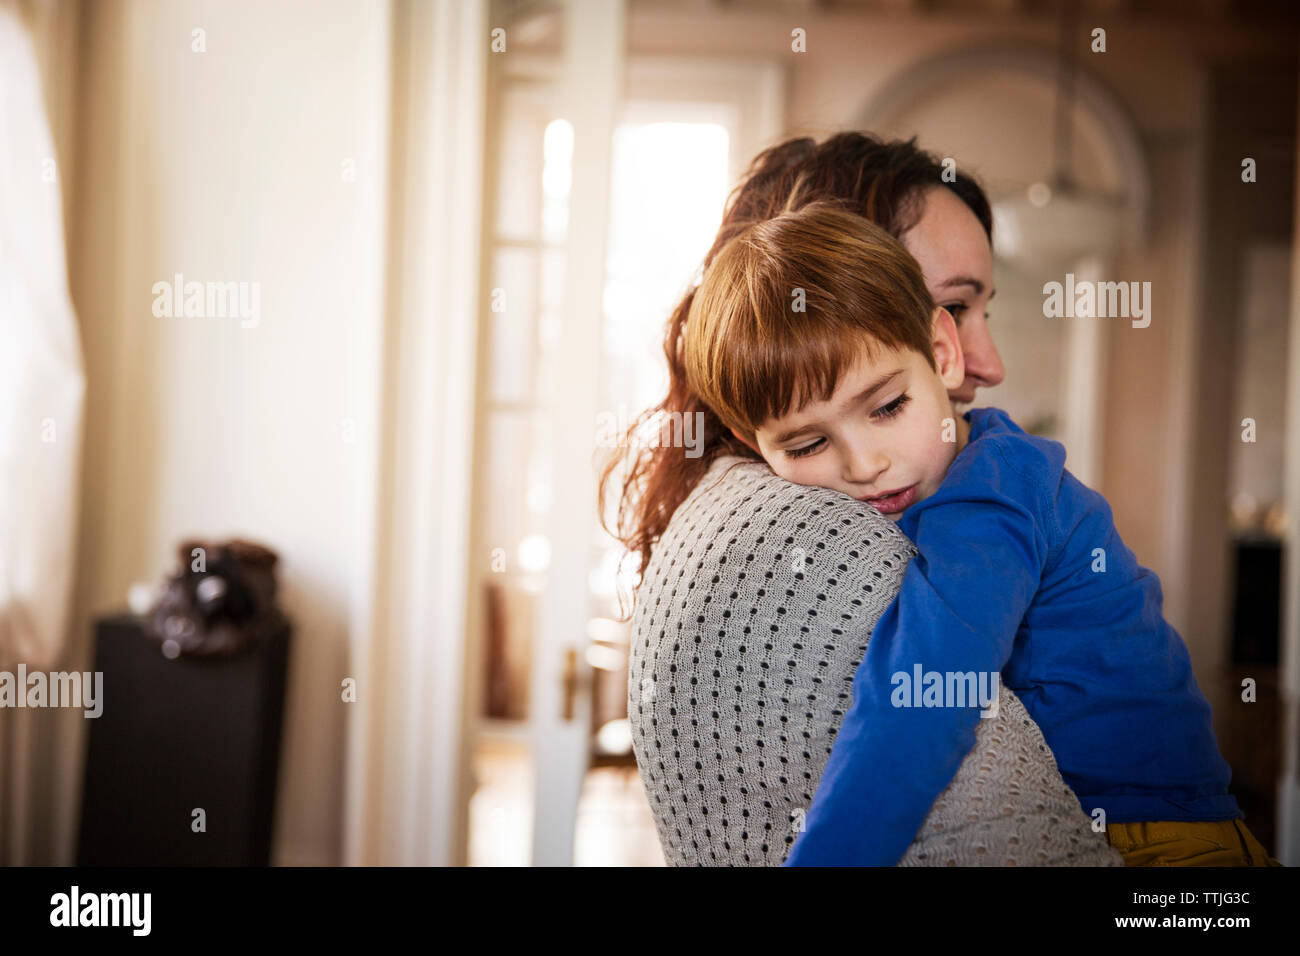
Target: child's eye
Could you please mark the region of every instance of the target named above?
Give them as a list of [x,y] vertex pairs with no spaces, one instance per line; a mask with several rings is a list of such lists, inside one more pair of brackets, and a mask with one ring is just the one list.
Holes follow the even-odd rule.
[[873,413],[873,417],[885,419],[893,417],[900,413],[905,405],[911,400],[907,393],[902,393],[899,397],[879,409]]
[[954,303],[943,306],[952,316],[955,323],[960,324],[962,314],[970,307],[961,303]]
[[808,455],[823,445],[825,440],[820,438],[810,445],[798,448],[786,449],[785,454],[791,458],[799,458]]

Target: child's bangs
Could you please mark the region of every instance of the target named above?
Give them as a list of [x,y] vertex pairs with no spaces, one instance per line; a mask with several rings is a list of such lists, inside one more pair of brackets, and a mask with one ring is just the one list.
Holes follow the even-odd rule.
[[737,350],[731,370],[732,386],[728,391],[736,400],[736,407],[731,410],[751,434],[766,422],[800,410],[811,402],[829,400],[844,374],[865,357],[874,360],[882,346],[868,330],[854,325],[831,322],[812,322],[790,330],[795,333],[751,343]]
[[874,361],[892,349],[917,350],[934,367],[930,344],[932,301],[917,263],[897,240],[860,217],[828,205],[814,204],[753,225],[727,243],[707,270],[685,326],[685,364],[691,385],[729,427],[752,436],[770,420],[783,418],[813,402],[830,400],[845,373],[863,359]]

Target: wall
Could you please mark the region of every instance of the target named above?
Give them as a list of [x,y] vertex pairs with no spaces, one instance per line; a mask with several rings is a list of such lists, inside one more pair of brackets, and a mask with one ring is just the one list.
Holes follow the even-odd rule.
[[[291,662],[274,862],[325,865],[341,861],[346,724],[339,682],[350,673],[349,635],[362,632],[368,610],[382,315],[390,42],[390,5],[339,0],[140,2],[105,0],[85,7],[77,196],[71,284],[83,331],[89,384],[76,640],[85,640],[93,616],[122,609],[131,582],[158,580],[171,566],[177,541],[187,535],[251,537],[279,551],[283,604],[297,625]],[[261,322],[245,329],[237,318],[156,318],[152,285],[177,273],[189,280],[260,282]],[[60,748],[64,781],[78,773],[78,747]],[[194,29],[205,30],[206,53],[192,50]]]

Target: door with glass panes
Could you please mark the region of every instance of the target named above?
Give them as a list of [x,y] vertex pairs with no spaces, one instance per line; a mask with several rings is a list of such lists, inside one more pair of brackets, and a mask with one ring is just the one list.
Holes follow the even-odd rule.
[[[781,77],[775,65],[632,59],[627,65],[626,92],[610,123],[601,247],[573,231],[575,123],[566,115],[562,65],[543,56],[504,66],[496,84],[499,122],[493,144],[495,176],[486,261],[487,320],[483,348],[474,536],[482,570],[475,576],[477,696],[470,747],[476,788],[469,802],[470,865],[636,864],[647,861],[648,806],[642,807],[640,836],[583,784],[588,775],[619,767],[637,783],[625,708],[630,623],[620,620],[619,589],[629,590],[632,570],[619,544],[602,530],[596,511],[596,477],[627,423],[661,398],[667,381],[661,345],[664,324],[711,246],[728,192],[751,157],[779,134]],[[600,260],[598,313],[592,327],[575,327],[565,286],[574,254]],[[579,408],[572,386],[578,380],[588,413],[584,421],[557,414],[556,402]],[[584,556],[574,565],[556,568],[559,554]],[[557,514],[560,488],[568,510]]]

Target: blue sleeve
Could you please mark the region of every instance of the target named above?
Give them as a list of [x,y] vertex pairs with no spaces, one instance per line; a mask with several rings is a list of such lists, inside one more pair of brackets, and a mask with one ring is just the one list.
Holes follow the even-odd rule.
[[951,469],[940,490],[905,514],[899,528],[912,536],[919,552],[905,571],[899,593],[879,619],[854,679],[851,705],[838,732],[801,832],[783,866],[896,865],[908,848],[934,804],[973,747],[980,706],[894,706],[891,700],[906,688],[893,675],[914,676],[915,671],[1000,673],[1011,655],[1018,628],[1037,591],[1049,549],[1044,509],[1049,507],[1042,474],[1014,469],[1003,451],[995,446]]

